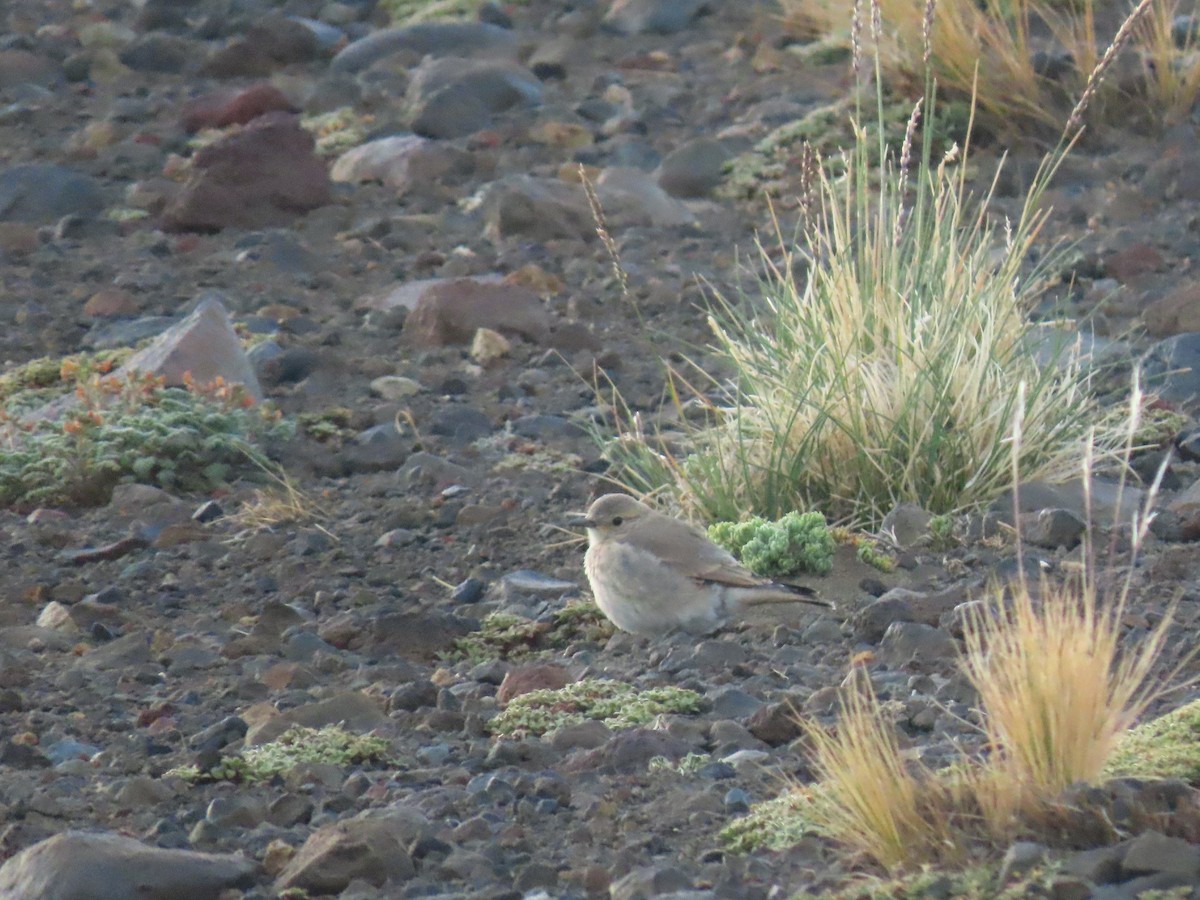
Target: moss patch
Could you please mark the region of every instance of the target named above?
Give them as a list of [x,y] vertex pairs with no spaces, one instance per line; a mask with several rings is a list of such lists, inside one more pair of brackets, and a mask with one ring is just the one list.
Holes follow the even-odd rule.
[[[751,149],[727,163],[727,177],[720,191],[725,195],[736,199],[760,196],[779,196],[802,189],[802,154],[806,145],[817,152],[830,167],[841,168],[841,150],[854,145],[853,102],[849,97],[815,108],[798,119],[779,125]],[[947,147],[965,134],[970,115],[969,105],[958,100],[939,103],[934,136],[936,148]],[[884,108],[884,129],[888,144],[896,148],[902,143],[913,105],[905,100],[889,102]],[[874,148],[879,125],[868,122],[865,128],[869,144]]]
[[245,748],[238,754],[226,757],[210,770],[202,773],[196,766],[181,766],[166,772],[167,776],[176,776],[193,783],[217,781],[260,782],[282,775],[303,764],[329,764],[342,767],[374,762],[385,763],[390,760],[391,744],[384,738],[352,733],[339,726],[329,726],[318,729],[296,726],[285,732],[276,740],[259,746]]
[[603,642],[613,635],[614,628],[597,608],[589,603],[576,603],[567,605],[555,611],[549,621],[538,621],[507,613],[492,613],[484,619],[479,630],[459,639],[449,657],[451,661],[462,659],[478,662],[490,659],[526,659],[541,652],[563,648],[572,642],[582,640]]
[[721,839],[732,851],[744,853],[759,849],[780,850],[795,846],[807,835],[815,831],[810,811],[814,802],[813,792],[806,788],[787,792],[779,797],[756,804],[747,815],[733,821],[722,830]]
[[16,411],[35,408],[88,382],[93,376],[107,374],[123,363],[134,351],[128,348],[93,353],[84,353],[58,358],[46,357],[35,359],[0,374],[0,398],[7,413],[11,415]]
[[[894,879],[874,879],[858,881],[831,892],[822,892],[819,896],[831,900],[1023,900],[1030,897],[1053,896],[1052,886],[1056,873],[1054,865],[1034,870],[1021,877],[1002,883],[1000,879],[1000,863],[994,862],[975,866],[958,872],[950,872],[929,868]],[[817,896],[806,892],[795,895],[794,900],[808,900]]]
[[351,107],[343,107],[329,112],[302,116],[299,124],[313,135],[317,153],[323,156],[336,156],[364,142],[374,121],[374,116],[359,113]]
[[1112,777],[1124,776],[1177,778],[1193,783],[1200,782],[1200,699],[1184,706],[1159,718],[1145,723],[1129,731],[1121,740],[1106,767],[1105,774]]
[[551,733],[564,727],[591,719],[600,721],[612,729],[626,729],[648,724],[662,714],[694,714],[700,711],[701,696],[693,691],[672,687],[641,690],[622,682],[594,679],[586,679],[561,689],[533,691],[514,698],[503,712],[488,724],[495,735],[516,737]]

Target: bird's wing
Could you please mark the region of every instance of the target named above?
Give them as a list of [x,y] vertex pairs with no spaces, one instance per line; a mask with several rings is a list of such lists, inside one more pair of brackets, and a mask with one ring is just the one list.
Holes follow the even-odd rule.
[[711,541],[703,533],[684,522],[665,516],[652,516],[638,522],[628,536],[628,542],[655,555],[682,574],[701,581],[712,582],[737,587],[751,587],[770,581],[755,575],[727,551]]

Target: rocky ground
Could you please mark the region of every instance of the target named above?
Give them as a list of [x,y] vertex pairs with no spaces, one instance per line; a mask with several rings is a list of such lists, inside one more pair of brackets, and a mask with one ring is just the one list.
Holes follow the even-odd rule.
[[[1011,549],[973,544],[942,553],[915,545],[886,576],[846,555],[817,587],[839,607],[827,616],[805,606],[760,616],[708,638],[635,639],[559,611],[586,596],[581,551],[558,526],[606,486],[589,424],[604,421],[591,379],[600,366],[635,409],[658,410],[667,359],[696,354],[707,340],[702,284],[732,290],[770,217],[765,203],[722,186],[722,164],[784,123],[846,93],[845,61],[822,65],[787,52],[769,3],[541,1],[485,9],[467,25],[393,30],[371,0],[148,0],[144,3],[9,0],[0,10],[0,356],[10,368],[30,359],[133,344],[179,321],[203,296],[219,301],[246,336],[262,393],[290,417],[305,414],[330,426],[275,448],[315,517],[258,528],[238,516],[251,487],[202,498],[125,485],[103,507],[0,511],[0,851],[6,858],[69,829],[109,834],[45,844],[0,872],[0,897],[128,897],[141,876],[154,897],[272,897],[289,888],[345,897],[766,897],[828,890],[857,865],[812,837],[789,851],[736,854],[723,849],[720,828],[807,771],[790,708],[825,715],[852,659],[868,650],[881,696],[902,702],[901,728],[928,762],[945,761],[970,739],[970,692],[956,674],[955,610],[990,575],[1011,569]],[[1080,241],[1056,308],[1096,314],[1095,345],[1110,358],[1154,354],[1166,404],[1190,418],[1200,385],[1186,369],[1200,352],[1200,300],[1190,279],[1200,197],[1196,126],[1191,121],[1151,135],[1099,128],[1070,159],[1051,192],[1054,232]],[[587,678],[696,691],[698,706],[637,728],[586,720],[544,738],[495,736],[489,723],[515,693]],[[1178,595],[1181,645],[1199,614],[1196,470],[1186,424],[1156,533],[1136,577],[1130,628],[1143,630]],[[190,782],[170,772],[275,739],[291,725],[338,725],[388,742],[367,761],[307,763],[265,780]],[[1194,816],[1155,820],[1181,841],[1077,868],[1069,897],[1136,896],[1131,877],[1157,878],[1152,887],[1200,883]],[[461,644],[494,611],[542,623],[505,644]],[[624,295],[577,172],[591,177],[630,287]],[[1027,509],[1080,509],[1077,491],[1030,488]],[[1060,514],[1038,552],[1054,564],[1078,531]],[[1036,150],[1018,144],[1001,203],[1014,203]]]

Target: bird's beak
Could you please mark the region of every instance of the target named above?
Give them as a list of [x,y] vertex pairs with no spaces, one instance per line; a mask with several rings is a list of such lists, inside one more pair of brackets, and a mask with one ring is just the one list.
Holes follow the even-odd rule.
[[566,522],[567,526],[578,528],[590,528],[595,527],[596,522],[585,515],[572,515]]

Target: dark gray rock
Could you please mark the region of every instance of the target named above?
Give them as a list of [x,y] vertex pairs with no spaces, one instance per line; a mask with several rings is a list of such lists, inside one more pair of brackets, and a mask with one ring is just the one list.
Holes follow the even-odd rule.
[[692,880],[683,872],[670,866],[649,866],[636,869],[611,884],[610,900],[646,900],[666,894],[690,890],[693,886]]
[[414,133],[426,138],[445,140],[468,136],[489,126],[492,120],[491,113],[484,102],[468,88],[458,85],[452,85],[436,92],[416,106],[410,125]]
[[912,661],[925,662],[933,660],[951,660],[957,655],[957,644],[947,632],[935,627],[915,622],[897,622],[888,627],[880,644],[880,658],[894,666],[901,666]]
[[518,38],[512,31],[490,24],[474,22],[442,22],[420,24],[383,30],[351,43],[335,56],[331,64],[333,71],[358,72],[380,60],[397,53],[408,52],[419,58],[427,56],[488,56],[515,57],[518,49]]
[[1162,400],[1194,412],[1200,409],[1200,332],[1189,332],[1172,336],[1153,345],[1147,353],[1143,363],[1147,387]]
[[1194,881],[1200,879],[1200,847],[1180,838],[1168,837],[1156,831],[1146,831],[1129,843],[1121,863],[1124,876],[1129,877],[1159,874],[1175,875]]
[[1049,549],[1060,548],[1070,549],[1078,545],[1087,527],[1083,517],[1069,510],[1061,509],[1044,509],[1034,513],[1023,514],[1020,519],[1022,537],[1029,544]]
[[679,198],[697,198],[706,196],[721,183],[725,163],[734,156],[720,141],[709,138],[699,138],[684,144],[670,153],[663,159],[658,175],[659,184],[667,193]]
[[489,435],[495,430],[490,418],[479,410],[459,404],[442,408],[435,416],[429,427],[429,434],[445,438],[451,446],[464,446]]
[[40,224],[51,224],[68,215],[92,217],[99,213],[106,205],[102,191],[97,181],[90,176],[72,169],[53,164],[32,163],[12,166],[0,171],[0,221],[13,221]]
[[120,57],[121,62],[134,71],[165,74],[179,74],[189,67],[200,62],[204,53],[204,45],[179,36],[162,33],[151,33],[141,37],[122,50]]
[[667,34],[675,33],[688,28],[696,17],[707,5],[706,0],[616,0],[603,20],[604,26],[610,30],[629,35],[646,33]]

